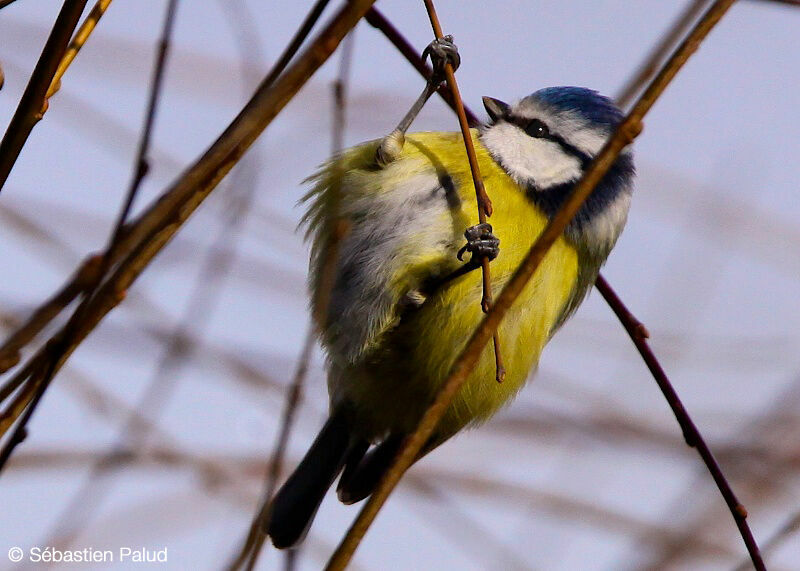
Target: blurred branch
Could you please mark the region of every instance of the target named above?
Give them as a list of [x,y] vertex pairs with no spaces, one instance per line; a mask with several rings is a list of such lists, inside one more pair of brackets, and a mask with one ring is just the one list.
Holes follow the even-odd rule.
[[[455,109],[459,122],[474,186],[478,211],[479,223],[484,224],[492,213],[492,203],[485,189],[473,144],[472,137],[454,71],[450,62],[446,61],[444,67],[445,76],[455,105]],[[487,313],[493,302],[490,267],[490,259],[486,256],[480,256],[482,275],[482,287],[483,291],[481,303],[482,312]],[[502,382],[506,374],[500,348],[499,334],[496,330],[493,335],[496,375],[496,382]],[[430,20],[434,35],[437,40],[442,39],[443,33],[435,8],[433,0],[423,0]]]
[[[800,408],[800,375],[796,377],[790,384],[772,399],[773,404],[762,411],[757,419],[737,428],[733,434],[737,435],[739,448],[759,451],[760,455],[727,455],[729,460],[736,460],[738,485],[750,490],[752,501],[759,500],[763,502],[769,491],[780,485],[782,477],[785,486],[787,474],[790,478],[798,473],[798,455],[793,437],[797,432],[797,412]],[[688,487],[682,497],[665,507],[664,513],[667,518],[677,510],[682,510],[684,514],[681,533],[684,538],[692,538],[703,534],[720,535],[723,531],[713,528],[720,518],[717,501],[712,504],[702,501],[703,496],[696,491],[699,481]],[[662,569],[675,567],[681,557],[686,555],[685,541],[679,539],[674,542],[663,546],[641,565],[648,569]],[[780,500],[779,507],[785,507],[787,501],[795,503],[797,493],[790,493],[789,498]],[[770,453],[765,460],[764,451],[772,451],[778,447],[785,449],[785,453]],[[691,519],[689,510],[683,509],[688,503],[697,516]],[[621,560],[627,563],[630,557]]]
[[[135,161],[134,173],[119,214],[110,236],[106,250],[100,262],[100,269],[94,277],[92,284],[85,291],[84,300],[78,307],[59,335],[47,343],[43,368],[45,372],[33,371],[19,397],[27,396],[27,405],[18,422],[16,428],[0,451],[0,472],[2,470],[16,446],[25,438],[28,423],[61,364],[80,342],[76,340],[83,322],[88,319],[89,307],[98,291],[102,278],[112,265],[111,254],[116,248],[123,232],[123,228],[141,184],[149,169],[147,157],[156,114],[177,6],[177,0],[170,0],[167,5],[164,21],[150,87],[145,119]],[[0,431],[0,435],[5,434],[5,428]],[[122,301],[118,291],[116,298]]]
[[616,101],[619,107],[623,109],[627,107],[636,94],[643,88],[646,83],[658,70],[660,65],[680,39],[684,36],[706,6],[710,4],[710,0],[690,0],[686,5],[681,13],[666,33],[664,33],[639,66],[623,86],[616,97]]
[[[328,569],[340,570],[345,568],[358,545],[383,504],[404,473],[412,464],[461,386],[477,362],[483,348],[507,311],[533,274],[549,248],[555,241],[596,185],[609,169],[624,147],[631,143],[642,130],[641,120],[703,40],[736,0],[717,0],[653,80],[589,166],[569,197],[544,229],[489,311],[460,354],[432,405],[427,410],[416,429],[404,442],[393,464],[369,499],[328,563]],[[751,535],[744,538],[755,564],[764,568]]]
[[303,387],[316,337],[312,326],[307,334],[303,349],[292,381],[287,390],[281,418],[280,428],[267,467],[266,485],[259,501],[259,507],[251,521],[247,536],[235,560],[226,568],[233,571],[244,568],[249,570],[254,568],[266,538],[264,530],[264,525],[269,519],[272,498],[277,487],[278,480],[283,470],[286,449],[291,431],[296,410],[301,400]]
[[6,340],[0,347],[0,375],[15,365],[20,361],[20,350],[37,336],[42,329],[48,324],[82,292],[96,282],[100,275],[102,255],[91,255],[81,264],[77,270],[64,286],[33,312]]
[[46,94],[59,64],[65,54],[68,43],[88,0],[65,0],[22,97],[0,144],[0,192],[3,187],[29,135],[46,110]]
[[[315,323],[320,324],[326,322],[329,297],[338,258],[339,244],[347,229],[343,222],[338,219],[339,187],[334,185],[330,199],[331,219],[323,260],[323,266],[320,272],[320,293],[312,302],[312,318],[293,379],[286,393],[279,432],[269,460],[264,490],[247,535],[238,555],[228,569],[234,570],[243,568],[250,570],[254,568],[266,540],[265,528],[271,513],[271,504],[283,467],[287,447],[297,408],[302,398],[302,393],[316,337]],[[338,76],[333,86],[332,156],[336,156],[342,150],[346,119],[346,100],[354,37],[352,31],[343,42]],[[293,569],[296,562],[297,552],[285,556],[285,569]],[[298,34],[304,31],[302,27]],[[333,177],[338,181],[340,177]]]
[[800,0],[758,0],[759,2],[766,3],[781,4],[790,6],[795,7],[800,7]]
[[[106,314],[119,304],[130,286],[199,205],[252,144],[257,137],[311,76],[327,59],[347,32],[355,25],[374,0],[355,0],[346,4],[295,63],[271,86],[262,84],[234,121],[200,158],[149,208],[137,219],[124,227],[122,234],[106,260],[110,264],[116,261],[115,252],[129,252],[118,264],[94,295],[83,300],[64,328],[54,338],[64,349],[59,359],[50,359],[53,374],[60,368],[72,352],[100,322]],[[68,341],[64,341],[64,332],[72,332]],[[42,352],[48,352],[46,347],[32,358],[40,358]]]
[[673,412],[683,432],[684,438],[688,446],[696,448],[707,467],[729,508],[744,541],[756,569],[765,569],[758,546],[746,521],[747,511],[735,495],[714,456],[683,405],[660,364],[647,343],[648,333],[645,327],[627,308],[603,278],[599,276],[595,285],[622,323],[660,388]]
[[44,99],[48,100],[60,89],[62,77],[73,61],[95,28],[110,4],[112,0],[98,0],[79,28],[69,45],[65,54],[62,58],[47,91]]

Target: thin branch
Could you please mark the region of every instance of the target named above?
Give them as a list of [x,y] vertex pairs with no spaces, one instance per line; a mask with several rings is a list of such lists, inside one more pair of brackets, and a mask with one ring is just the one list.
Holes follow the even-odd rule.
[[644,86],[647,82],[658,70],[661,64],[681,38],[683,38],[690,27],[710,2],[709,0],[691,0],[665,34],[663,34],[657,43],[651,50],[643,61],[622,87],[616,97],[616,101],[619,107],[625,109],[634,97]]
[[[101,263],[102,255],[91,255],[81,264],[77,270],[64,286],[33,312],[6,340],[0,348],[0,375],[18,363],[21,357],[20,350],[27,344],[82,292],[95,283],[100,276]],[[0,403],[4,398],[0,396]]]
[[2,9],[15,2],[17,0],[0,0],[0,9]]
[[[433,71],[420,56],[420,51],[416,50],[382,13],[377,8],[373,7],[365,14],[365,20],[372,26],[381,31],[416,70],[427,80],[432,76]],[[456,104],[452,92],[442,84],[436,91],[452,110],[456,111]],[[464,110],[471,127],[481,126],[481,122],[477,117],[468,107],[464,106]]]
[[718,487],[729,508],[746,546],[756,569],[765,569],[758,546],[746,521],[747,511],[737,498],[710,449],[686,410],[660,364],[647,343],[648,333],[645,327],[628,309],[603,278],[599,276],[595,285],[623,325],[657,383],[674,414],[682,430],[687,445],[696,448]]
[[[103,277],[111,266],[111,257],[108,253],[113,252],[119,241],[126,221],[141,184],[149,169],[147,159],[163,78],[177,6],[177,0],[170,0],[167,7],[151,82],[145,120],[135,162],[135,170],[122,207],[110,236],[106,251],[100,262],[101,267],[90,287],[86,290],[85,301],[91,302]],[[24,439],[29,421],[50,384],[61,363],[74,348],[73,339],[78,336],[78,330],[84,320],[84,313],[88,311],[89,303],[81,303],[55,342],[49,342],[44,374],[39,378],[38,372],[33,372],[22,395],[27,395],[34,386],[36,391],[29,397],[29,402],[16,427],[8,440],[0,451],[0,472],[2,470],[16,446]]]
[[[717,0],[663,67],[594,159],[569,197],[544,229],[456,360],[433,403],[427,410],[416,429],[405,441],[391,467],[385,474],[332,556],[326,569],[339,571],[346,567],[361,540],[383,504],[404,473],[414,461],[465,380],[474,368],[484,347],[513,302],[528,282],[549,248],[556,240],[596,185],[610,168],[620,153],[642,130],[642,119],[667,86],[715,25],[736,0]],[[761,561],[756,551],[753,562]]]
[[[314,300],[312,321],[293,378],[286,393],[279,433],[269,460],[266,483],[260,502],[260,506],[252,520],[247,537],[236,559],[228,569],[234,570],[244,567],[249,571],[254,568],[266,540],[265,525],[270,519],[271,503],[282,471],[289,438],[297,408],[300,402],[316,337],[315,323],[324,323],[327,319],[328,305],[340,244],[348,228],[338,220],[340,188],[337,184],[331,190],[333,195],[330,202],[331,218],[330,239],[326,242],[319,288],[321,292]],[[351,65],[353,37],[352,32],[343,43],[338,77],[333,86],[334,104],[332,128],[332,156],[337,156],[342,149],[346,118],[346,98],[349,74]],[[290,570],[297,559],[286,557],[285,567]],[[334,180],[341,180],[337,175]]]
[[277,487],[277,483],[283,470],[286,450],[296,411],[302,398],[302,392],[316,338],[312,327],[307,334],[303,349],[293,378],[286,393],[279,432],[267,468],[267,477],[266,486],[260,500],[259,508],[253,518],[246,538],[237,557],[227,569],[234,570],[244,568],[249,570],[254,568],[264,544],[266,537],[263,527],[269,518],[272,498]]
[[[444,70],[455,106],[455,110],[458,117],[464,143],[475,190],[478,209],[479,223],[483,224],[492,213],[492,204],[484,186],[468,122],[452,65],[447,61]],[[482,269],[483,291],[481,306],[484,313],[488,313],[493,301],[490,268],[490,262],[488,256],[482,256],[480,260]],[[495,330],[493,337],[497,382],[502,382],[506,374],[501,354],[499,335]],[[444,35],[432,0],[424,0],[433,31],[436,39],[441,39]]]
[[46,94],[59,64],[63,57],[71,37],[86,4],[88,0],[65,0],[34,70],[0,144],[0,191],[1,191],[20,153],[32,130],[46,110]]
[[[798,510],[769,538],[763,543],[763,554],[768,555],[776,550],[790,537],[800,531],[800,510]],[[746,571],[750,564],[750,562],[746,560],[736,567],[735,571]]]
[[[295,63],[271,86],[262,84],[234,121],[200,158],[144,213],[134,222],[126,227],[115,249],[120,252],[130,249],[130,253],[117,265],[112,274],[101,286],[95,295],[83,301],[65,327],[56,337],[60,339],[64,331],[74,331],[60,358],[51,361],[54,372],[60,368],[72,352],[99,323],[108,312],[121,302],[127,289],[219,182],[308,79],[327,59],[347,33],[358,21],[375,0],[354,0],[343,5],[339,12]],[[75,315],[83,317],[76,322]],[[41,354],[46,347],[32,358]]]
[[88,38],[94,30],[97,24],[109,6],[112,0],[98,0],[79,28],[69,45],[65,54],[62,58],[51,82],[45,97],[47,101],[60,89],[62,77],[86,42]]

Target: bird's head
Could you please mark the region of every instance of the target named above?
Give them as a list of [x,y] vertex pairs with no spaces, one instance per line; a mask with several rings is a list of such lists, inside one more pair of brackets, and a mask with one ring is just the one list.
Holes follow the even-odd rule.
[[[610,99],[592,90],[578,87],[550,87],[538,91],[511,105],[489,97],[482,99],[492,122],[481,130],[481,140],[492,156],[515,181],[526,190],[528,197],[550,217],[555,213],[623,117],[621,112]],[[624,226],[630,202],[634,172],[632,151],[629,146],[622,153],[567,228],[566,237],[604,258],[613,246]]]

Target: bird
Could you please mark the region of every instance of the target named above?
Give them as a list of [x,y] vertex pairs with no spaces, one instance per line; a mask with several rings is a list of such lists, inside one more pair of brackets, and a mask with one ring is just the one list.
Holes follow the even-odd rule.
[[[309,280],[312,300],[327,295],[327,307],[315,324],[325,353],[331,414],[301,462],[272,500],[265,530],[277,548],[291,548],[304,539],[323,497],[340,474],[337,490],[340,501],[349,505],[369,496],[437,393],[482,316],[481,258],[489,257],[493,289],[500,291],[548,222],[552,218],[624,116],[612,100],[586,87],[563,86],[543,88],[511,104],[489,97],[482,98],[490,122],[470,131],[485,187],[494,204],[490,223],[478,223],[477,201],[461,132],[423,132],[407,135],[389,161],[375,159],[382,139],[352,147],[331,158],[310,179],[303,222],[311,247]],[[495,382],[492,346],[485,349],[417,459],[466,428],[480,425],[513,399],[536,369],[543,347],[583,301],[626,224],[636,175],[631,144],[623,150],[553,246],[498,328],[507,373],[504,382]],[[345,228],[332,254],[337,221],[344,221]],[[324,277],[326,263],[331,263],[330,278]]]

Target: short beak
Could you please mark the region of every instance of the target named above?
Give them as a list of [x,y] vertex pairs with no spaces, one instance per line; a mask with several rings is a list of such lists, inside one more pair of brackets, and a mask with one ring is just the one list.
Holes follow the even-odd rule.
[[490,118],[494,122],[506,116],[509,110],[509,105],[500,100],[485,96],[481,99]]

